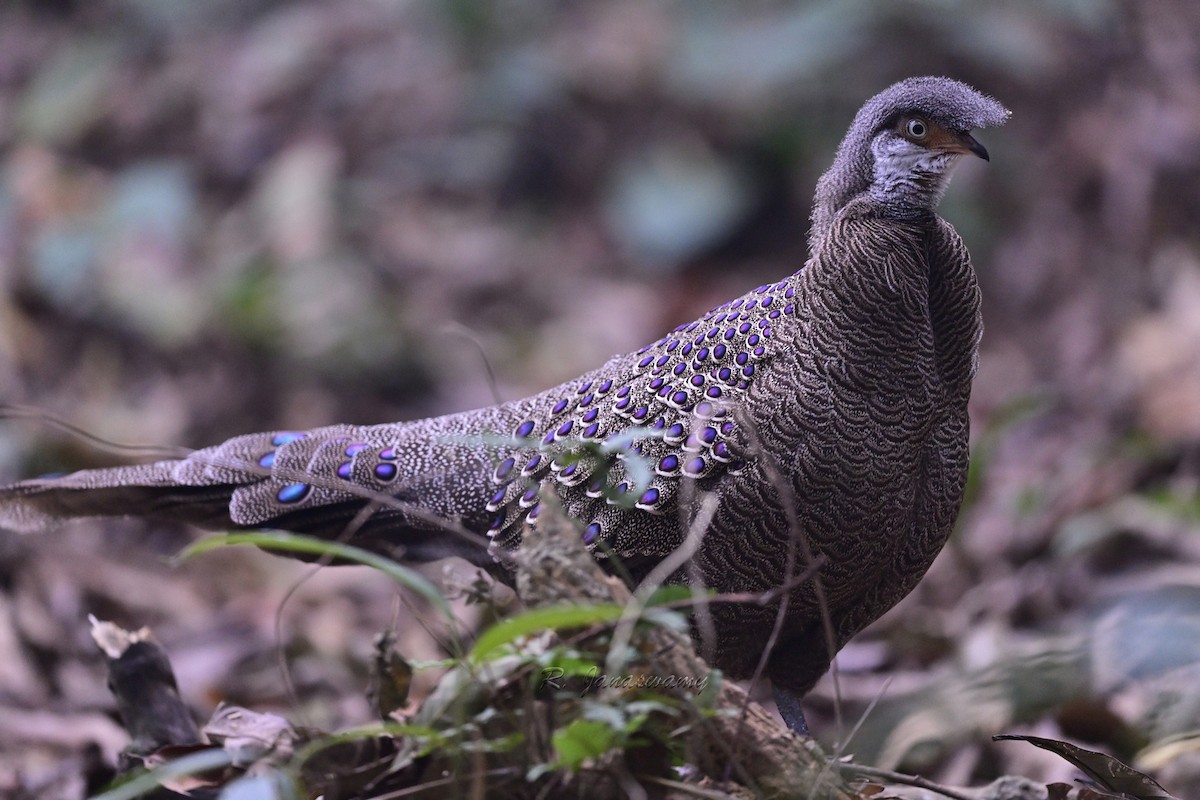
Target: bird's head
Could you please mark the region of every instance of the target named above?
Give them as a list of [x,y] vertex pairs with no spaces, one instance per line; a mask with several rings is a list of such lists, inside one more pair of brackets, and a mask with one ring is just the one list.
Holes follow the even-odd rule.
[[850,201],[865,194],[898,217],[934,209],[944,190],[952,167],[963,155],[972,154],[988,160],[987,150],[970,134],[971,130],[1002,125],[1011,113],[995,100],[956,80],[937,77],[918,77],[899,82],[864,103],[839,147],[834,163],[818,183],[814,206],[812,239],[814,243],[823,235],[838,211]]

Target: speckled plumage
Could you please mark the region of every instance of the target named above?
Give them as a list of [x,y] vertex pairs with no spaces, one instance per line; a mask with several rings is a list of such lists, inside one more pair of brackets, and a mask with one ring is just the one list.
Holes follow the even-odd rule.
[[[807,550],[826,559],[819,576],[837,648],[911,590],[944,544],[959,510],[967,469],[967,406],[980,332],[978,289],[967,253],[956,232],[933,212],[952,163],[965,151],[987,156],[966,131],[1003,123],[1008,111],[964,84],[942,78],[916,78],[897,84],[864,104],[817,189],[808,262],[801,271],[723,304],[646,346],[547,392],[490,408],[413,422],[246,435],[178,460],[27,481],[0,490],[0,524],[32,528],[56,516],[133,515],[182,519],[209,526],[274,527],[337,537],[353,519],[358,539],[417,561],[457,554],[496,570],[551,492],[585,527],[584,540],[599,558],[617,558],[635,578],[680,544],[701,492],[715,492],[721,501],[689,575],[720,591],[757,592],[780,586],[792,551],[797,573]],[[830,664],[817,593],[811,580],[794,589],[768,672],[776,687],[795,696],[807,691]],[[715,663],[736,677],[750,674],[761,656],[779,606],[714,604]],[[363,500],[377,494],[400,500],[362,516]],[[479,534],[478,542],[446,532],[445,519]],[[926,126],[929,148],[905,124],[913,114]]]

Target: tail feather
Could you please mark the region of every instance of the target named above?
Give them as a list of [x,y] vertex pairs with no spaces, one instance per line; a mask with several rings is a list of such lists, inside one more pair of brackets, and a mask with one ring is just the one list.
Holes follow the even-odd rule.
[[172,479],[172,471],[178,462],[166,461],[148,465],[81,471],[60,477],[29,480],[0,488],[0,527],[27,533],[44,528],[57,520],[79,517],[145,516],[150,518],[188,522],[207,527],[224,527],[230,524],[228,506],[235,487],[227,485],[203,486],[180,486]]

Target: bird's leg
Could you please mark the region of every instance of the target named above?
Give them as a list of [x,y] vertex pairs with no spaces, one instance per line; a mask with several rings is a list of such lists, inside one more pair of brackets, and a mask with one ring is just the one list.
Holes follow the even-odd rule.
[[773,696],[778,710],[784,721],[791,730],[802,736],[811,736],[809,730],[799,696],[776,685],[773,689]]

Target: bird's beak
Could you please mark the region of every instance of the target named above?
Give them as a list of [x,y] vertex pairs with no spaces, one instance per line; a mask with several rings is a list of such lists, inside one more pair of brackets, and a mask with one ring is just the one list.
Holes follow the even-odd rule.
[[985,147],[976,140],[969,133],[963,132],[954,135],[950,142],[949,142],[942,147],[947,152],[966,154],[973,154],[986,161],[990,161],[989,154]]

